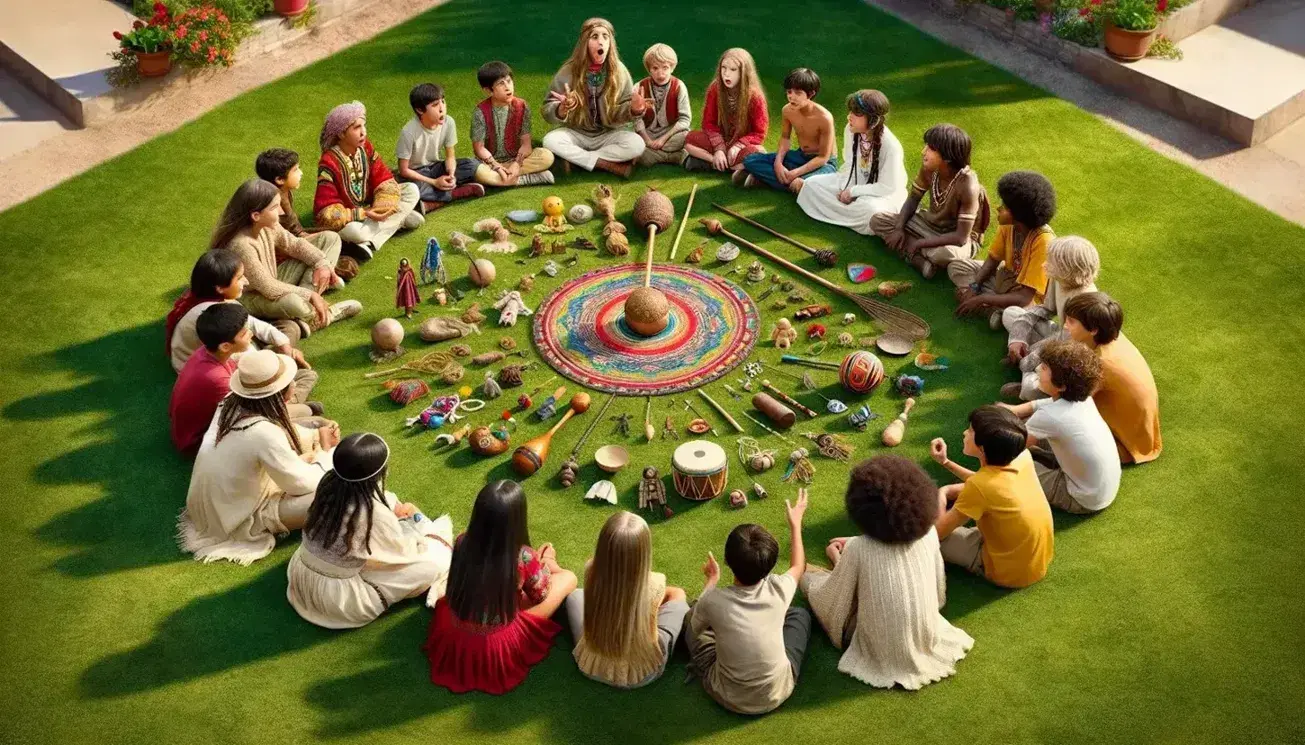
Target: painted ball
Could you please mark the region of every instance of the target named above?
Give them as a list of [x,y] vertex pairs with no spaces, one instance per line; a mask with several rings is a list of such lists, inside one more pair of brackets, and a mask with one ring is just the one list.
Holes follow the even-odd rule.
[[884,379],[884,369],[881,361],[872,353],[862,350],[858,350],[849,354],[843,359],[838,372],[839,381],[849,391],[860,394],[870,393]]
[[571,207],[567,214],[570,221],[575,224],[583,224],[589,221],[593,218],[594,214],[593,208],[585,204],[578,204]]
[[371,338],[374,347],[380,351],[389,352],[397,350],[404,338],[405,333],[401,324],[393,318],[383,318],[374,325],[371,331]]
[[475,286],[483,288],[488,286],[496,279],[496,267],[490,260],[483,258],[473,260],[468,270],[468,277]]
[[665,295],[659,290],[648,287],[641,287],[634,290],[627,298],[624,306],[626,324],[640,336],[653,336],[664,330],[668,323],[669,315],[669,303]]

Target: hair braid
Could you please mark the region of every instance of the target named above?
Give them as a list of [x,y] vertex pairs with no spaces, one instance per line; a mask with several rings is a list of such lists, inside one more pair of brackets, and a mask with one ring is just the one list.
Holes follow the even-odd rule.
[[221,406],[218,430],[215,442],[219,442],[242,421],[253,418],[263,418],[279,426],[285,433],[290,443],[297,453],[304,454],[304,449],[298,435],[296,426],[292,422],[284,399],[280,392],[263,398],[255,399],[246,398],[233,392],[226,397]]

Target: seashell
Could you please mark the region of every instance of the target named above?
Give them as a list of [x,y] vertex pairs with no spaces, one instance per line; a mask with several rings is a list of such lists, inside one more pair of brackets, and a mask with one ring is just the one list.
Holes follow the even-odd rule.
[[716,252],[716,260],[722,262],[727,263],[737,259],[741,252],[739,247],[731,242],[726,242],[719,246]]
[[601,480],[594,483],[585,494],[584,499],[587,501],[605,501],[613,505],[618,504],[616,488],[612,481]]

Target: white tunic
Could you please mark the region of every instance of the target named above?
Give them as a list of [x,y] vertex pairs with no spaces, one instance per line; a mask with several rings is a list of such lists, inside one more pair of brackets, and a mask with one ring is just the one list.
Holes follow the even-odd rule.
[[[289,532],[279,518],[280,498],[313,494],[321,478],[332,466],[329,452],[316,452],[316,462],[308,463],[294,450],[284,432],[277,424],[262,418],[252,418],[241,422],[218,443],[216,437],[222,406],[220,406],[198,449],[185,506],[178,522],[178,540],[182,549],[204,563],[224,559],[245,565],[262,558],[274,549],[276,535]],[[301,427],[298,433],[305,447],[316,441],[316,433]]]
[[[812,218],[852,229],[864,235],[871,235],[869,222],[872,215],[879,212],[898,212],[907,197],[908,180],[904,165],[904,154],[901,144],[886,126],[883,131],[878,159],[880,167],[876,183],[868,183],[872,163],[860,163],[854,150],[852,129],[848,125],[844,131],[843,155],[839,171],[810,177],[805,180],[797,200],[799,206]],[[850,205],[838,201],[838,194],[846,187],[855,198]]]
[[319,626],[336,629],[361,627],[378,617],[392,604],[428,592],[427,605],[432,606],[445,593],[454,531],[447,514],[435,520],[400,519],[392,511],[397,502],[393,493],[385,492],[386,505],[373,504],[370,550],[361,556],[345,550],[340,541],[329,547],[322,541],[305,539],[292,557],[287,569],[287,599],[302,618]]
[[912,691],[954,674],[956,664],[972,647],[974,640],[962,630],[951,625],[939,612],[945,601],[945,574],[936,531],[930,529],[929,533],[910,544],[888,544],[862,535],[849,540],[834,571],[807,571],[802,584],[813,612],[837,648],[845,648],[837,669],[875,687],[892,688],[895,684]]

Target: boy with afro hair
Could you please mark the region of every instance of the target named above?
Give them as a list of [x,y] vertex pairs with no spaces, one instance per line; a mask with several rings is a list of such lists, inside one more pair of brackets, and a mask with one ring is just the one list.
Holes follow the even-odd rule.
[[1045,177],[1035,171],[1014,171],[1001,176],[996,189],[1001,200],[998,210],[999,228],[986,260],[958,259],[947,266],[948,275],[957,288],[957,316],[986,312],[992,329],[1000,328],[1002,312],[1007,307],[1026,307],[1042,301],[1048,282],[1044,266],[1049,245],[1055,236],[1049,224],[1056,211],[1056,196],[1053,186]]
[[[940,489],[940,516],[937,525],[943,559],[1009,589],[1025,587],[1043,579],[1054,554],[1054,528],[1052,514],[1035,471],[1033,460],[1026,447],[1027,431],[1024,423],[1007,410],[988,404],[972,411],[963,438],[963,453],[978,460],[980,468],[975,472],[949,459],[945,440],[936,437],[929,446],[933,459],[962,481]],[[977,527],[966,527],[973,520]],[[955,500],[949,510],[947,502]]]
[[[1046,497],[1052,506],[1076,514],[1089,514],[1101,511],[1112,503],[1118,491],[1121,475],[1120,462],[1111,430],[1100,414],[1091,396],[1102,382],[1102,363],[1096,352],[1079,342],[1068,339],[1047,341],[1042,350],[1042,360],[1037,369],[1040,389],[1050,397],[1016,405],[998,404],[1025,421],[1028,434],[1027,445],[1033,452],[1036,472]],[[1051,451],[1034,447],[1045,440]]]
[[846,513],[861,534],[831,539],[826,551],[834,570],[809,566],[802,585],[813,612],[835,647],[844,650],[837,669],[875,687],[915,690],[954,674],[956,662],[964,657],[975,641],[964,631],[951,625],[940,612],[946,598],[946,578],[935,525],[939,512],[939,489],[931,477],[916,463],[904,457],[884,455],[861,462],[853,467],[845,498]]
[[710,551],[703,569],[707,584],[685,620],[688,631],[686,639],[694,671],[701,676],[704,689],[718,703],[732,712],[753,715],[763,714],[778,708],[794,691],[811,632],[811,614],[805,609],[790,606],[806,567],[802,535],[802,519],[807,507],[807,491],[800,488],[795,505],[784,500],[790,531],[790,569],[782,574],[772,574],[779,548],[776,539],[761,525],[747,524],[736,526],[727,539],[724,559],[735,577],[732,585],[717,588],[720,570]]

